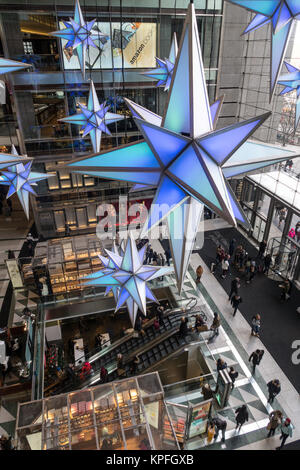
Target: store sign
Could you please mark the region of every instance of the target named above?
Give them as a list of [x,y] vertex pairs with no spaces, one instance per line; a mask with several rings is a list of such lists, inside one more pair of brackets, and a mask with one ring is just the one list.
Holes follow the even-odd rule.
[[189,433],[188,438],[190,439],[194,437],[202,434],[206,432],[208,419],[210,411],[211,405],[211,401],[191,407],[191,415],[189,429]]
[[[156,23],[122,23],[121,26],[119,22],[113,23],[107,23],[99,22],[95,24],[95,30],[99,29],[103,34],[107,34],[108,39],[101,42],[96,40],[95,42],[100,48],[89,47],[86,57],[86,62],[93,69],[140,68],[151,68],[156,66],[155,55],[156,57],[156,40],[157,30]],[[76,53],[76,49],[72,50],[72,48],[64,49],[67,43],[67,40],[62,39],[62,47],[64,51],[64,68],[67,70],[74,69],[79,71],[80,67]],[[60,21],[60,29],[64,29],[65,25]]]
[[10,279],[14,288],[22,288],[23,284],[19,268],[18,263],[16,259],[9,259],[11,260],[6,260],[7,269],[9,274]]

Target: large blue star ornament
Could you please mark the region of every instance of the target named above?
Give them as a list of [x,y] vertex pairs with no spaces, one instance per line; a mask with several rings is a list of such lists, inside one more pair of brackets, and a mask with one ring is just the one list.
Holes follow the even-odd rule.
[[85,70],[86,54],[87,50],[90,46],[96,48],[98,47],[94,41],[101,41],[101,38],[107,38],[107,36],[99,31],[93,29],[95,25],[96,19],[85,23],[82,13],[79,0],[75,0],[75,6],[74,19],[70,18],[68,22],[64,22],[65,28],[61,30],[50,33],[51,35],[68,41],[64,48],[72,47],[77,53],[80,66],[83,77],[85,77]]
[[170,86],[171,81],[175,62],[178,50],[178,47],[176,33],[174,33],[170,51],[169,58],[164,60],[157,58],[156,59],[158,67],[154,69],[142,73],[142,74],[154,79],[158,81],[157,87],[164,86],[164,91],[168,91]]
[[14,164],[30,162],[32,160],[31,159],[24,155],[25,156],[19,156],[14,145],[12,145],[12,147],[11,154],[5,153],[0,153],[0,170],[8,167]]
[[289,73],[284,74],[279,77],[278,84],[283,85],[284,89],[280,93],[280,95],[284,95],[293,91],[296,91],[296,106],[295,121],[294,130],[296,131],[299,123],[300,117],[300,70],[285,61],[284,63]]
[[[110,179],[123,180],[142,185],[151,185],[157,188],[149,216],[141,236],[162,220],[180,209],[189,199],[195,201],[196,205],[204,204],[235,227],[238,219],[242,224],[249,225],[243,211],[230,188],[227,178],[254,170],[297,156],[294,152],[246,141],[268,117],[270,112],[216,131],[214,127],[220,105],[220,99],[216,106],[209,104],[194,6],[190,3],[188,10],[173,74],[165,112],[162,118],[131,102],[131,108],[135,116],[135,120],[143,136],[144,140],[74,161],[67,165],[77,172]],[[179,289],[185,273],[187,256],[191,251],[194,243],[190,243],[183,251],[183,244],[172,253]],[[197,224],[189,224],[188,232],[197,232]],[[192,214],[182,218],[184,224],[191,220]],[[177,225],[175,216],[171,229]],[[176,240],[173,231],[170,236],[171,240]],[[186,227],[182,226],[182,233],[186,235]]]
[[226,0],[229,2],[238,5],[257,14],[245,30],[243,34],[248,33],[266,25],[271,22],[271,59],[270,82],[270,101],[273,95],[288,43],[291,34],[293,22],[300,19],[300,0]]
[[106,103],[99,104],[93,81],[90,82],[90,87],[87,107],[79,105],[81,112],[77,114],[61,119],[63,122],[75,124],[82,126],[83,133],[83,137],[89,134],[93,145],[93,149],[95,153],[100,151],[102,131],[111,136],[111,134],[107,126],[108,125],[118,121],[124,119],[122,115],[109,112],[110,106],[106,106]]
[[17,71],[25,68],[32,67],[32,65],[30,64],[26,64],[22,62],[19,62],[12,60],[4,58],[1,58],[0,61],[0,75],[11,72]]
[[138,251],[134,239],[129,237],[123,254],[119,255],[116,248],[112,251],[106,250],[107,257],[99,256],[104,266],[102,270],[85,277],[87,281],[85,285],[98,286],[108,286],[107,292],[112,290],[114,296],[117,303],[116,308],[116,312],[126,303],[132,324],[134,326],[138,309],[146,316],[146,299],[156,302],[157,300],[147,284],[147,282],[172,272],[172,268],[166,267],[159,267],[143,264],[145,247]]
[[27,218],[29,219],[29,193],[36,195],[35,191],[33,190],[32,186],[37,184],[37,182],[48,178],[53,175],[35,172],[31,172],[32,160],[27,163],[20,163],[10,166],[9,166],[7,170],[3,171],[0,177],[0,184],[6,185],[10,186],[9,187],[7,195],[7,199],[15,193],[16,193],[18,197],[23,208]]

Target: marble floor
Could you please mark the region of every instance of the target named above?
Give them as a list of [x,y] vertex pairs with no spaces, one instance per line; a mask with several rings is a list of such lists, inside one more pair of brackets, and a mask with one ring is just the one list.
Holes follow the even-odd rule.
[[[223,409],[216,412],[227,421],[226,442],[222,445],[219,438],[214,442],[210,444],[198,438],[189,443],[189,449],[234,449],[271,450],[276,448],[280,443],[279,434],[267,439],[267,432],[268,414],[274,409],[280,409],[286,417],[290,418],[294,427],[293,437],[286,442],[294,442],[300,438],[300,396],[260,339],[250,335],[250,326],[238,310],[236,317],[232,317],[232,309],[226,292],[198,254],[194,253],[191,257],[190,269],[184,287],[184,294],[188,297],[196,297],[198,306],[208,312],[212,320],[213,312],[218,311],[222,319],[220,333],[216,340],[209,347],[211,356],[206,358],[210,363],[211,369],[215,368],[215,358],[222,357],[229,366],[233,365],[239,371],[239,376],[231,395],[228,405]],[[242,404],[246,404],[249,412],[249,420],[237,435],[235,428],[235,416],[234,411]],[[282,391],[271,407],[267,402],[268,393],[266,383],[275,378],[279,378]],[[248,359],[250,355],[256,349],[265,349],[264,359],[253,377]],[[195,285],[195,270],[200,263],[204,269],[200,284]],[[158,241],[152,240],[152,246],[157,252],[164,252]],[[204,339],[209,334],[203,333]],[[173,290],[176,296],[175,285]]]

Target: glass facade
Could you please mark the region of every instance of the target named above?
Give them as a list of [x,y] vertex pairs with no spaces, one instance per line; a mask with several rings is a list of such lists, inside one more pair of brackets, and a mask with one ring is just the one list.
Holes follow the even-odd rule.
[[121,450],[154,449],[175,450],[179,448],[175,433],[164,400],[164,394],[158,373],[151,373],[146,375],[113,383],[33,402],[21,404],[18,411],[17,423],[18,449],[23,450]]
[[[95,226],[95,209],[88,209],[90,199],[103,199],[102,187],[106,192],[107,183],[95,178],[68,173],[62,166],[73,158],[93,151],[89,135],[83,137],[80,126],[60,122],[61,118],[77,113],[80,105],[86,106],[89,89],[89,79],[93,80],[100,103],[106,101],[112,112],[126,116],[127,118],[109,126],[112,135],[102,134],[101,151],[142,138],[123,99],[128,98],[154,112],[162,115],[168,94],[156,86],[156,82],[141,73],[156,66],[155,57],[168,58],[173,32],[180,39],[188,1],[148,0],[137,2],[122,0],[86,0],[80,4],[85,20],[90,21],[96,18],[97,30],[107,36],[96,41],[99,48],[89,48],[86,60],[86,78],[82,78],[78,60],[73,50],[64,48],[66,42],[49,34],[64,27],[62,22],[74,16],[74,1],[49,0],[45,1],[16,1],[13,8],[6,1],[0,1],[0,19],[2,28],[0,54],[32,65],[30,69],[10,75],[7,84],[8,98],[5,105],[0,105],[0,135],[9,135],[12,142],[34,159],[33,169],[50,172],[55,175],[37,186],[38,198],[32,202],[39,233],[46,237],[55,236],[63,232],[66,223],[73,227],[79,234],[81,230],[93,230]],[[219,62],[219,51],[222,21],[223,0],[196,0],[195,5],[210,103],[215,100]],[[85,200],[80,207],[70,209],[65,197]],[[116,193],[127,191],[127,183],[117,183]],[[141,41],[145,44],[143,55],[137,56],[136,52]]]

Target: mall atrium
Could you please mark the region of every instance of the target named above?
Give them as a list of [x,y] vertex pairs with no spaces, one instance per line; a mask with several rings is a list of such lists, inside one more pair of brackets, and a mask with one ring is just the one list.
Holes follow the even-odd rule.
[[99,450],[125,456],[121,451],[158,452],[197,454],[203,450],[300,450],[300,0],[0,0],[0,450]]

